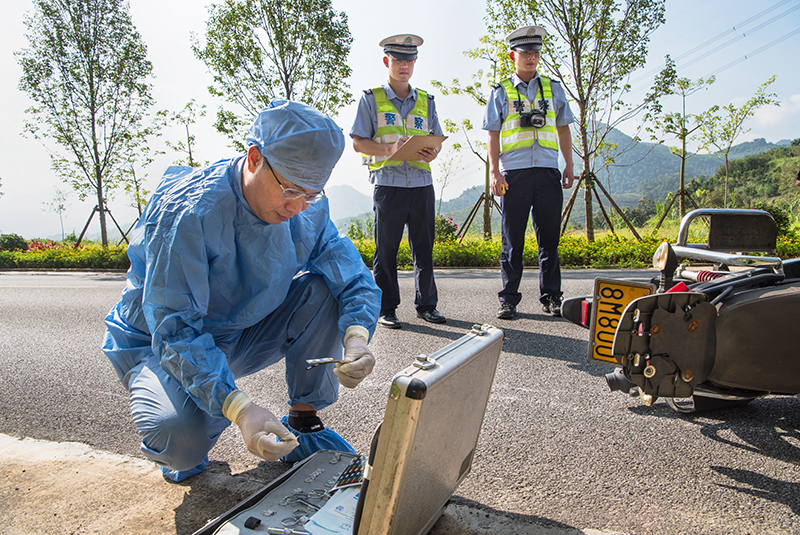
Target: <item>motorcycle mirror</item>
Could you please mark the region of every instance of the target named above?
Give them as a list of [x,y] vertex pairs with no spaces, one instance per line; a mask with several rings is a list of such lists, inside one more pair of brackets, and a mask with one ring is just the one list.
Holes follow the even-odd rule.
[[653,267],[661,272],[661,292],[665,291],[672,286],[673,275],[679,264],[676,254],[668,242],[664,241],[657,249],[653,257]]

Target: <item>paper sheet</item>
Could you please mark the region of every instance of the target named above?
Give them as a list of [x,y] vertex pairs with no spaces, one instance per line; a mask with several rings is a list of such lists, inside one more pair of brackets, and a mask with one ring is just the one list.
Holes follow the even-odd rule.
[[447,136],[423,135],[413,135],[394,153],[389,158],[389,160],[400,161],[418,161],[422,159],[416,153],[423,148],[433,148],[437,146],[447,139]]
[[305,530],[314,535],[352,535],[356,508],[361,487],[357,486],[343,489],[336,492],[320,510],[316,512],[304,526]]

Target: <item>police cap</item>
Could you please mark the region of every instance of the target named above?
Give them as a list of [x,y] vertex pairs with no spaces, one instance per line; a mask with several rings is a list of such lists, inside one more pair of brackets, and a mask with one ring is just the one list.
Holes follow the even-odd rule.
[[512,32],[506,37],[506,41],[512,50],[526,51],[539,50],[542,48],[543,37],[547,34],[546,30],[540,26],[527,26],[516,30]]
[[417,35],[409,34],[401,34],[385,38],[378,45],[383,47],[384,53],[390,55],[396,59],[403,61],[413,61],[417,59],[417,47],[423,44],[423,39]]

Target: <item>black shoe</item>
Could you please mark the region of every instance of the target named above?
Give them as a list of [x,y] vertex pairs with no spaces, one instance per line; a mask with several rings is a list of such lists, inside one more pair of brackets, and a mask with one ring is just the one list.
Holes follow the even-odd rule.
[[516,315],[516,306],[510,303],[506,302],[501,302],[500,308],[497,313],[496,317],[500,319],[513,319]]
[[431,323],[435,323],[439,324],[446,323],[446,318],[439,312],[435,309],[431,309],[433,310],[421,311],[423,312],[417,311],[417,317],[421,318],[426,321]]
[[394,311],[380,316],[377,323],[386,328],[393,329],[397,329],[401,328],[401,324]]
[[546,301],[542,303],[542,310],[547,314],[549,314],[555,317],[561,317],[561,299],[556,297],[549,296]]

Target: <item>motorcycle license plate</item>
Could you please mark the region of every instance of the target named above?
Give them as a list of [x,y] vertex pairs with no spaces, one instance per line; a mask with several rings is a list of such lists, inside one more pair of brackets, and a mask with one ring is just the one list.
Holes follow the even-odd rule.
[[651,284],[596,278],[594,285],[589,345],[589,360],[614,365],[620,365],[613,356],[612,350],[614,338],[619,321],[627,305],[634,300],[654,293],[656,287]]

